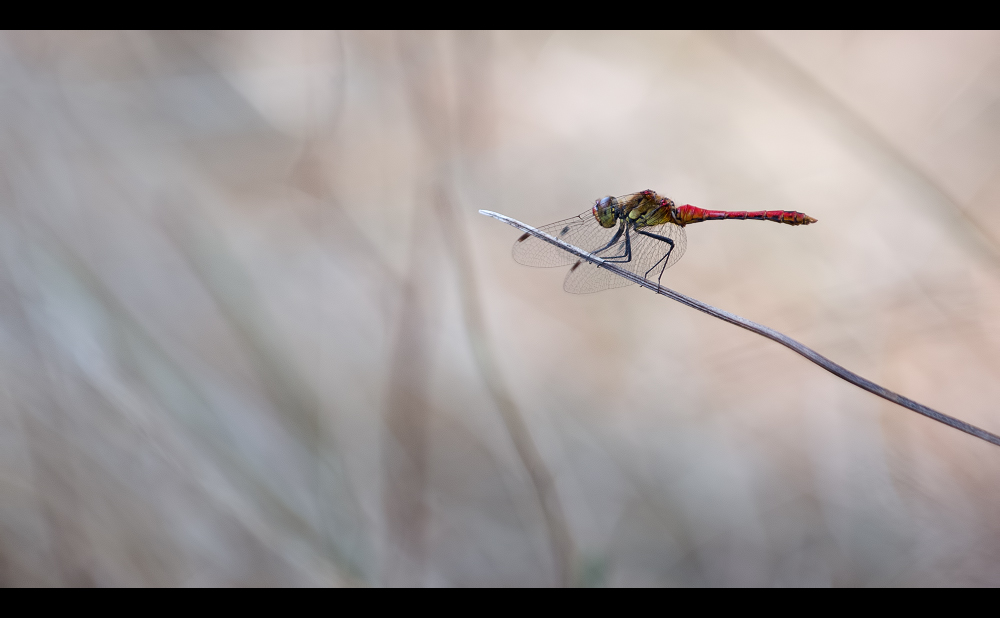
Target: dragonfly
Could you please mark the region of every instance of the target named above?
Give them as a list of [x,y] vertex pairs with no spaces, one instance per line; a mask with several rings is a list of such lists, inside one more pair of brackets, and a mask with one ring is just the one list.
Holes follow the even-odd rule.
[[[673,201],[650,190],[615,197],[606,196],[596,200],[592,208],[577,216],[540,227],[540,231],[564,241],[649,280],[655,278],[658,286],[666,269],[674,265],[684,254],[687,243],[685,225],[710,220],[737,219],[765,220],[796,226],[816,223],[817,219],[796,211],[727,211],[709,210],[689,205],[676,206]],[[578,258],[554,245],[526,233],[513,244],[512,256],[518,263],[535,267],[555,267],[573,264],[564,282],[566,292],[583,294],[632,285],[630,281],[592,263]]]

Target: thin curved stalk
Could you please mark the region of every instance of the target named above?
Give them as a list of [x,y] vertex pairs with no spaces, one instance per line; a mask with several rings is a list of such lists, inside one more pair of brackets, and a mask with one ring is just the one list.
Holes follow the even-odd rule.
[[991,443],[1000,447],[1000,437],[970,424],[932,409],[891,391],[854,373],[822,356],[806,346],[772,329],[702,302],[648,280],[563,241],[555,238],[512,218],[488,210],[479,210],[480,213],[494,218],[564,250],[599,267],[604,268],[632,282],[700,311],[770,339],[787,347],[835,375],[859,387],[885,399],[944,424]]
[[447,244],[459,273],[459,283],[468,335],[478,367],[499,410],[503,422],[534,487],[545,520],[557,573],[557,580],[562,587],[573,586],[575,549],[567,518],[557,492],[555,480],[540,453],[518,405],[508,389],[488,335],[481,306],[466,235],[453,202],[444,190],[439,190],[437,204],[442,223],[445,227]]

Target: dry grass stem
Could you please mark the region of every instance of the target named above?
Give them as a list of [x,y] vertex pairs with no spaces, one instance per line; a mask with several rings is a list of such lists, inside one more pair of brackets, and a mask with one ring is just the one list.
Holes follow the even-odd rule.
[[804,345],[772,329],[702,302],[648,280],[512,218],[488,210],[479,210],[480,213],[497,219],[533,236],[557,246],[587,261],[627,279],[632,282],[693,308],[782,344],[835,375],[861,388],[892,402],[944,424],[991,443],[1000,447],[1000,437],[992,433],[913,401],[864,378],[833,362]]

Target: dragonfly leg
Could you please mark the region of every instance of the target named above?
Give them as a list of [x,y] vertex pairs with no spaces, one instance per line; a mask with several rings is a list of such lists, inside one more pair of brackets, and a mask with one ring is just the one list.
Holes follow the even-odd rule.
[[632,258],[631,239],[630,233],[627,226],[624,233],[625,239],[625,246],[623,255],[611,256],[605,259],[606,261],[614,263],[625,263],[630,262]]
[[675,245],[674,240],[664,236],[648,232],[644,232],[640,230],[636,230],[637,233],[646,236],[660,240],[668,244],[669,248],[666,254],[662,257],[644,274],[644,278],[649,278],[648,275],[659,267],[659,273],[657,279],[658,286],[666,268]]
[[595,254],[595,255],[610,248],[618,242],[624,230],[623,226],[620,225],[618,229],[610,241],[604,246],[591,252]]
[[648,279],[650,273],[654,271],[659,267],[660,271],[658,277],[658,283],[662,275],[665,270],[665,267],[669,257],[669,252],[662,257],[650,268],[644,273],[643,277]]
[[624,232],[625,238],[625,253],[621,255],[603,257],[606,261],[618,263],[619,262],[627,262],[631,260],[631,245],[629,231],[627,225],[623,222],[610,242],[600,249],[593,251],[595,255],[615,245],[619,240]]

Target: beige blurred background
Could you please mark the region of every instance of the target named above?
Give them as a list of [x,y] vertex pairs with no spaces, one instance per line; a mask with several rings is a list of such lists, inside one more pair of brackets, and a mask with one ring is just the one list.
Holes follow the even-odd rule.
[[489,208],[538,226],[585,211],[598,197],[647,189],[708,209],[798,209],[820,220],[804,229],[742,220],[691,226],[687,254],[664,278],[665,285],[779,330],[890,389],[996,433],[1000,428],[1000,33],[924,33],[130,33],[11,33],[0,38],[0,583],[11,586],[960,586],[1000,586],[1000,449],[876,398],[769,341],[634,287],[578,297],[561,291],[565,269],[522,268],[509,257],[516,231],[476,212]]

